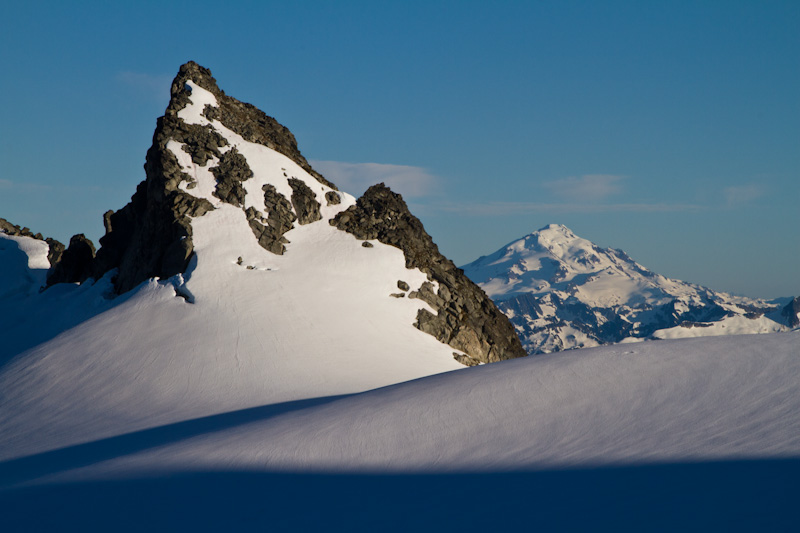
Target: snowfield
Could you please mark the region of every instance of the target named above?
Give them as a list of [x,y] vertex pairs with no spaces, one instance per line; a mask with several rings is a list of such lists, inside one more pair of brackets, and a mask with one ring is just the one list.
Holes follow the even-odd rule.
[[[800,332],[657,341],[601,347],[468,368],[458,366],[436,340],[411,327],[387,329],[387,324],[412,319],[420,302],[387,297],[392,286],[359,267],[362,253],[382,262],[387,277],[419,282],[390,247],[363,248],[348,235],[315,223],[291,231],[291,253],[275,257],[237,241],[240,210],[221,208],[195,221],[197,262],[187,279],[153,280],[118,298],[108,299],[109,281],[57,286],[40,293],[42,246],[22,238],[3,239],[3,265],[27,269],[1,301],[11,327],[4,327],[0,373],[0,510],[6,531],[115,530],[325,529],[346,531],[513,528],[647,530],[791,530],[800,463]],[[328,263],[314,262],[305,242],[334,259]]]
[[[9,439],[9,426],[3,427],[5,459],[0,465],[0,509],[24,526],[30,522],[44,527],[69,522],[103,530],[124,515],[123,529],[191,527],[199,528],[271,526],[288,531],[301,527],[353,530],[455,527],[472,531],[495,525],[506,527],[559,527],[668,530],[705,530],[710,525],[734,530],[760,526],[788,530],[798,492],[795,480],[800,470],[800,334],[795,332],[760,336],[735,336],[629,344],[526,358],[440,374],[360,393],[275,403],[220,413],[207,405],[194,411],[194,417],[153,425],[129,422],[160,419],[148,416],[154,387],[136,381],[141,394],[131,394],[127,419],[102,417],[96,408],[94,421],[72,414],[60,423],[61,435],[24,433],[23,438]],[[107,387],[93,396],[97,405],[126,385],[109,365]],[[28,405],[4,394],[3,410],[33,417]],[[70,395],[62,394],[63,381],[46,390],[69,414]],[[41,507],[52,513],[32,518],[29,513]],[[236,389],[254,386],[243,376]],[[95,435],[76,445],[76,434]],[[575,506],[592,510],[587,516],[573,510]],[[649,524],[653,513],[661,513],[658,523]]]
[[[236,240],[240,210],[221,208],[196,221],[197,264],[188,279],[154,280],[119,298],[108,300],[109,283],[58,286],[40,293],[32,289],[43,276],[35,267],[3,302],[8,313],[11,303],[25,303],[30,319],[69,325],[70,302],[95,315],[50,339],[19,316],[17,328],[3,330],[4,340],[26,335],[29,343],[44,341],[16,355],[6,352],[0,370],[0,510],[12,531],[67,529],[244,529],[266,526],[289,531],[300,527],[349,530],[514,527],[641,528],[644,513],[683,509],[647,529],[705,529],[710,519],[734,529],[761,526],[788,527],[800,465],[800,332],[622,344],[466,368],[439,354],[441,344],[412,328],[385,330],[389,320],[412,319],[418,302],[386,297],[389,285],[346,295],[337,288],[369,287],[370,272],[358,271],[360,254],[386,255],[382,271],[418,283],[412,272],[395,271],[400,251],[386,247],[364,248],[348,235],[314,223],[292,231],[292,254],[269,256]],[[27,268],[47,249],[20,238],[5,240],[3,250]],[[568,504],[576,493],[592,500],[590,515],[575,514]],[[303,241],[334,258],[332,269],[304,254]],[[718,519],[738,499],[748,503],[727,519]],[[176,287],[194,297],[194,305],[176,295]],[[231,257],[240,252],[246,259],[240,266]],[[611,486],[618,498],[602,495]]]

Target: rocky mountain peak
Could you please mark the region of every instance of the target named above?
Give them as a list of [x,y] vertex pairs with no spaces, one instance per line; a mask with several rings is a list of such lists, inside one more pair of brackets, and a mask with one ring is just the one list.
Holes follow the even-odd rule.
[[[117,292],[121,294],[152,278],[174,280],[175,294],[194,304],[194,294],[183,286],[208,269],[221,268],[220,280],[244,270],[276,271],[290,265],[304,273],[318,270],[304,268],[310,262],[325,266],[334,255],[333,267],[308,276],[347,277],[338,267],[361,271],[371,252],[375,260],[375,276],[348,290],[375,295],[374,286],[385,286],[395,309],[410,308],[417,317],[406,324],[432,336],[459,352],[451,352],[457,361],[469,365],[497,361],[526,355],[512,326],[487,295],[441,254],[419,220],[410,213],[402,197],[381,184],[372,187],[358,200],[342,192],[312,169],[299,150],[294,135],[285,127],[255,107],[225,95],[209,70],[193,62],[182,65],[172,84],[170,101],[164,116],[159,118],[144,167],[146,177],[125,207],[104,214],[105,233],[97,250],[82,236],[75,236],[47,282],[80,282],[116,271],[112,281]],[[383,280],[387,257],[393,257],[394,273],[392,280]],[[387,246],[401,250],[402,258],[398,264],[396,250],[387,251]],[[302,293],[308,284],[305,279],[296,289]],[[357,244],[343,231],[364,242]],[[386,306],[382,299],[370,305]],[[330,248],[332,242],[342,243],[339,248]],[[286,263],[276,257],[287,256]]]

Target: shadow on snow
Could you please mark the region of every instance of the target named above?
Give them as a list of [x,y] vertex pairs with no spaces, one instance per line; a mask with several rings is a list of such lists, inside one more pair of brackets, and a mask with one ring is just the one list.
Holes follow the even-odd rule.
[[269,531],[628,531],[790,531],[797,526],[798,480],[800,459],[672,464],[499,473],[391,474],[246,472],[173,472],[134,478],[47,485],[0,492],[0,509],[5,531],[238,531],[255,529]]

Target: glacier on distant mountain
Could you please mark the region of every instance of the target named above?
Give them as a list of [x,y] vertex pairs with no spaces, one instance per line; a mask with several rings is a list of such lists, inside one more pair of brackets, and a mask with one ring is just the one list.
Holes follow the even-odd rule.
[[736,296],[659,275],[637,263],[621,250],[600,247],[576,235],[564,225],[551,224],[503,247],[491,255],[484,256],[462,267],[466,274],[483,288],[512,322],[529,354],[543,353],[629,341],[746,333],[768,333],[788,330],[788,324],[781,314],[785,302],[781,300],[766,301]]

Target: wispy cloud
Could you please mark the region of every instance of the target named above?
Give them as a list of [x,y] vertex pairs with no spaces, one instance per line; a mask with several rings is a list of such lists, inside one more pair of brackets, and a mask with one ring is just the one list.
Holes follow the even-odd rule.
[[163,99],[168,98],[172,77],[168,75],[157,75],[128,71],[123,71],[116,74],[115,79],[119,82],[130,87],[135,90],[148,96],[159,99]]
[[545,182],[543,186],[558,197],[570,200],[575,203],[584,203],[599,202],[622,191],[621,182],[626,177],[617,175],[597,174],[591,174],[578,177],[568,177]]
[[357,196],[361,195],[368,187],[377,183],[383,182],[393,190],[407,197],[421,197],[432,193],[437,187],[439,179],[423,168],[413,166],[375,163],[353,163],[334,161],[310,161],[312,166],[341,189]]
[[584,203],[546,203],[524,202],[489,202],[485,203],[459,203],[441,204],[437,206],[429,205],[428,209],[446,212],[456,212],[468,216],[499,216],[504,215],[549,212],[554,213],[597,213],[630,212],[648,213],[667,212],[696,211],[706,209],[705,206],[694,204],[641,203],[592,204]]
[[0,179],[0,190],[4,190],[21,193],[26,192],[41,192],[53,190],[54,186],[36,183],[29,183],[17,182],[6,179]]
[[747,185],[726,187],[723,191],[723,195],[726,206],[730,208],[738,207],[749,204],[756,199],[764,195],[765,193],[764,188],[757,184],[751,184]]

